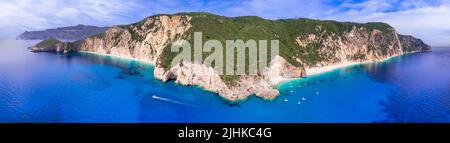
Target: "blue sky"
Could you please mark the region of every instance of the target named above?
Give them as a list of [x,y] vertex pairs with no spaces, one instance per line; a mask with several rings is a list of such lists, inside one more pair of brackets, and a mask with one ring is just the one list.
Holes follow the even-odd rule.
[[269,19],[290,18],[299,18],[330,19],[342,21],[364,22],[375,21],[388,23],[396,28],[399,33],[412,35],[421,38],[426,42],[434,46],[450,46],[450,0],[0,0],[0,37],[13,37],[26,30],[40,30],[48,28],[81,24],[85,24],[103,26],[132,23],[154,14],[200,11],[229,16],[254,15]]

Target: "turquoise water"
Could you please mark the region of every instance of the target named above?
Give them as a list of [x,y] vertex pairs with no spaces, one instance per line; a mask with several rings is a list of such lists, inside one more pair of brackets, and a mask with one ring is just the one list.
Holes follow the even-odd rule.
[[433,53],[412,54],[391,59],[386,62],[360,65],[339,69],[323,74],[280,84],[281,96],[273,101],[265,101],[253,96],[240,104],[229,104],[217,95],[198,88],[178,85],[172,82],[164,83],[153,78],[153,66],[136,61],[101,55],[82,53],[67,55],[51,53],[31,53],[26,47],[33,45],[36,41],[0,40],[0,122],[450,122],[450,54],[450,50],[443,48],[435,48]]

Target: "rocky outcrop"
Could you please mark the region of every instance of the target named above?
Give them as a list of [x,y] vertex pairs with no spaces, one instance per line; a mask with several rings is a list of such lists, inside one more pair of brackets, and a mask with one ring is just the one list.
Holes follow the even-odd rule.
[[[101,34],[71,43],[58,42],[45,46],[35,46],[34,51],[86,51],[113,55],[141,60],[155,65],[154,76],[162,81],[175,80],[178,84],[200,86],[207,90],[218,93],[222,97],[231,101],[237,101],[245,99],[251,94],[266,99],[272,99],[279,95],[279,91],[274,88],[278,83],[287,80],[304,77],[308,74],[306,69],[345,63],[353,63],[371,61],[379,61],[390,57],[412,52],[430,51],[432,49],[420,40],[412,37],[397,34],[394,28],[382,23],[370,23],[366,24],[350,23],[341,23],[333,21],[299,20],[285,20],[271,21],[253,17],[244,17],[230,18],[204,13],[183,13],[172,15],[154,15],[134,24],[119,26],[113,26]],[[232,82],[225,81],[225,77],[210,67],[200,63],[191,61],[182,61],[170,67],[163,65],[172,60],[173,55],[165,53],[165,49],[170,49],[170,43],[180,39],[192,39],[193,32],[205,32],[204,38],[213,39],[219,39],[226,35],[231,36],[224,38],[251,37],[255,35],[272,38],[281,40],[280,55],[271,59],[267,68],[257,75],[236,75]],[[277,26],[266,26],[274,23]],[[206,27],[212,25],[214,27]]]
[[[351,62],[359,62],[380,61],[390,57],[400,55],[405,52],[414,51],[421,51],[417,49],[406,51],[402,48],[405,43],[410,43],[415,40],[410,40],[406,41],[397,37],[397,33],[392,29],[386,33],[376,29],[370,29],[362,27],[353,26],[349,32],[344,32],[342,35],[338,36],[334,33],[330,34],[322,30],[320,26],[317,27],[319,34],[310,34],[303,36],[299,36],[296,40],[300,48],[317,48],[311,46],[318,46],[317,54],[320,59],[312,63],[308,63],[301,59],[296,60],[307,66],[304,67],[318,67]],[[419,49],[421,49],[423,45],[413,45],[412,47]]]
[[162,15],[160,16],[154,16],[147,18],[141,22],[125,26],[115,26],[110,28],[104,33],[100,35],[91,37],[78,42],[76,48],[80,51],[87,51],[115,55],[128,58],[133,58],[154,64],[161,54],[163,50],[168,44],[184,35],[184,34],[190,27],[189,21],[191,17],[186,15]]
[[59,52],[68,53],[73,51],[73,48],[72,48],[70,43],[68,42],[62,42],[58,40],[54,39],[47,39],[34,46],[28,48],[32,50],[30,51],[37,52]]
[[208,67],[202,64],[183,61],[168,70],[158,66],[155,69],[154,73],[155,77],[164,81],[173,80],[177,83],[184,85],[197,85],[206,89],[207,90],[218,93],[224,98],[231,101],[237,101],[245,99],[250,95],[254,94],[259,97],[266,99],[274,99],[280,92],[273,87],[282,81],[294,78],[304,77],[306,73],[303,67],[296,67],[290,64],[283,58],[277,55],[271,62],[266,70],[262,72],[262,74],[257,76],[243,75],[238,78],[234,85],[228,85],[224,83],[220,76],[212,67]]
[[408,52],[428,52],[432,51],[432,47],[426,44],[420,39],[415,38],[409,35],[404,35],[398,34],[398,37],[401,42],[401,44],[403,51]]
[[41,31],[26,31],[18,36],[17,39],[28,40],[43,40],[51,38],[55,39],[64,40],[80,40],[106,31],[107,27],[100,27],[85,25],[75,25],[77,26],[62,27],[54,29],[48,29]]

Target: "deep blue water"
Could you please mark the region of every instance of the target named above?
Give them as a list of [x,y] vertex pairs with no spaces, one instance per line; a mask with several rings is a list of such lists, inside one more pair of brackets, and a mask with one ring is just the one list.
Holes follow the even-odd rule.
[[259,98],[253,97],[239,104],[229,104],[215,94],[204,91],[200,88],[177,85],[173,82],[163,83],[153,78],[152,66],[135,61],[107,56],[80,53],[67,56],[53,53],[32,53],[26,48],[38,41],[0,40],[0,122],[450,122],[450,49],[436,47],[432,53],[411,54],[394,58],[386,62],[353,66],[336,70],[323,74],[280,84],[279,88],[282,95],[274,101],[265,101]]

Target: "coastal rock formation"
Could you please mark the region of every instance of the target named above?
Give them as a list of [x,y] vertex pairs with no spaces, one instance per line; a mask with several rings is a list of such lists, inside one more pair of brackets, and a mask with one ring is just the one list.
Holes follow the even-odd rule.
[[424,52],[431,51],[432,49],[431,47],[425,44],[422,40],[414,38],[414,37],[408,35],[404,35],[398,34],[398,36],[401,42],[401,45],[403,49],[403,51],[408,52]]
[[68,47],[72,45],[68,42],[62,42],[58,40],[54,39],[47,39],[34,46],[29,48],[30,49],[34,52],[59,52],[68,53],[73,51],[72,47]]
[[303,77],[306,75],[304,68],[292,66],[283,58],[277,55],[271,62],[266,70],[260,76],[243,75],[238,78],[233,85],[228,85],[223,81],[221,77],[212,67],[208,67],[202,64],[182,61],[168,70],[158,66],[155,69],[154,73],[155,77],[164,81],[173,80],[177,83],[184,85],[198,85],[210,91],[218,93],[224,98],[232,101],[236,101],[246,99],[248,95],[254,94],[259,97],[266,99],[272,99],[278,95],[280,92],[272,87],[282,81],[294,78]]
[[28,40],[43,40],[51,38],[61,40],[79,40],[101,33],[105,32],[108,28],[109,27],[100,27],[85,25],[75,25],[77,26],[62,27],[54,29],[48,29],[41,31],[26,31],[18,36],[17,39]]
[[105,33],[90,37],[74,43],[76,50],[81,51],[86,51],[119,56],[127,58],[135,58],[150,63],[155,64],[157,59],[159,58],[164,48],[171,42],[182,37],[190,27],[189,21],[191,17],[186,15],[177,15],[173,16],[165,15],[155,16],[147,18],[140,22],[134,24],[122,26],[114,26],[108,29]]
[[[274,99],[280,92],[274,88],[280,82],[291,79],[304,77],[311,74],[312,69],[319,69],[329,66],[342,64],[378,61],[407,53],[431,51],[431,48],[420,40],[410,36],[398,35],[393,27],[383,23],[356,23],[302,19],[267,20],[257,17],[250,16],[244,17],[226,17],[205,13],[180,13],[172,15],[154,15],[134,24],[111,27],[103,33],[71,43],[58,42],[33,47],[32,51],[61,51],[61,49],[68,51],[86,51],[113,55],[141,60],[155,65],[154,76],[162,81],[175,80],[178,84],[200,86],[207,90],[218,93],[222,97],[231,101],[237,101],[245,99],[251,94],[266,99]],[[184,60],[170,67],[171,60],[179,53],[170,53],[171,42],[181,39],[193,41],[193,32],[203,32],[203,39],[216,39],[223,43],[227,39],[258,40],[279,40],[280,54],[270,59],[267,67],[257,75],[241,75],[229,76],[221,75],[214,69],[199,62],[189,61]],[[210,54],[204,51],[204,55]]]

